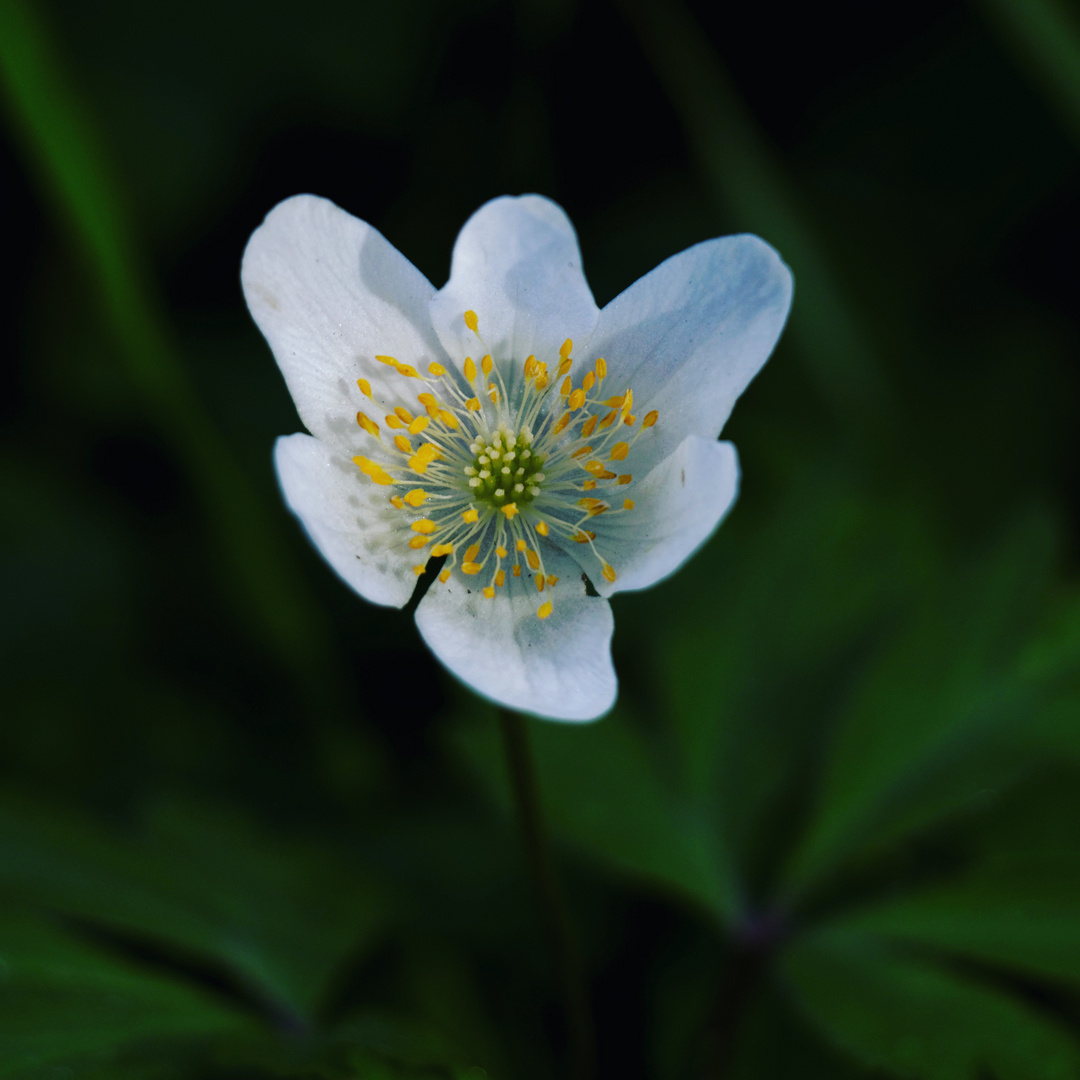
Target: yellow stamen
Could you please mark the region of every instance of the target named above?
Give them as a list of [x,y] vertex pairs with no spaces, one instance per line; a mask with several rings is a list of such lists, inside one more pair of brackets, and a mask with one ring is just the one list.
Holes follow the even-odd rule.
[[618,415],[618,411],[613,410],[604,417],[599,423],[600,428],[605,428],[609,426],[614,422]]
[[477,332],[478,328],[478,317],[474,310],[468,310],[464,312],[464,320],[467,326],[470,331]]
[[531,549],[527,549],[526,552],[526,558],[529,565],[532,570],[538,570],[540,565],[539,557],[537,553]]
[[507,557],[508,553],[506,549],[500,545],[496,547],[496,553],[499,558],[503,558]]
[[556,584],[559,580],[559,578],[554,576],[548,575],[546,579],[546,583],[549,589]]
[[436,531],[437,527],[436,523],[429,519],[421,519],[412,523],[411,528],[414,531],[425,535],[429,535]]
[[583,378],[582,382],[582,386],[587,393],[595,384],[596,378],[595,374],[590,370]]
[[397,416],[391,414],[385,415],[385,422],[387,426],[393,429],[402,429],[404,426]]
[[602,575],[606,581],[610,583],[615,581],[617,576],[613,567],[604,562],[603,566]]
[[457,417],[452,413],[446,410],[439,410],[439,418],[443,424],[452,430],[457,430],[460,426]]
[[444,375],[447,369],[442,365],[436,362],[432,362],[428,367],[429,373],[434,377],[440,377]]
[[540,574],[535,575],[535,580],[537,587],[538,592],[542,592],[544,588],[544,575]]
[[377,463],[371,461],[365,457],[357,456],[352,459],[354,464],[358,465],[363,473],[368,476],[375,483],[386,486],[395,484],[393,478]]
[[404,501],[414,508],[418,508],[430,496],[423,489],[417,488],[409,491],[404,497]]
[[560,364],[557,373],[559,377],[567,374],[571,368],[573,360],[567,356]]
[[415,368],[407,364],[397,363],[395,367],[398,373],[404,377],[413,378],[419,378],[419,375]]
[[357,422],[362,429],[379,439],[379,426],[362,412],[357,412]]
[[579,387],[569,395],[567,406],[572,410],[577,410],[584,404],[586,396],[585,390]]
[[625,459],[629,452],[630,448],[628,442],[619,442],[613,446],[608,460],[621,460]]
[[607,374],[607,366],[604,358],[598,358],[595,363],[595,368],[598,379],[603,380]]
[[466,406],[469,411],[481,411],[481,403],[478,397],[472,397],[465,402]]
[[429,417],[425,416],[417,416],[408,427],[409,432],[414,435],[418,434],[428,427],[431,421]]
[[437,404],[437,400],[434,395],[428,392],[417,394],[417,400],[427,408],[429,408]]
[[634,501],[626,498],[623,502],[623,510],[633,510],[635,505]]
[[549,535],[550,529],[546,522],[541,521],[536,524],[536,532],[543,537]]
[[468,563],[473,563],[479,554],[480,546],[478,543],[470,546],[465,552],[464,561]]
[[564,360],[570,355],[573,345],[572,340],[568,338],[560,348],[559,353],[561,358]]
[[625,394],[623,395],[615,396],[606,400],[604,404],[611,408],[619,408],[624,404],[626,396]]
[[575,542],[584,544],[594,540],[596,535],[594,532],[579,529],[571,538]]
[[398,362],[394,357],[376,354],[375,359],[380,362],[390,366],[397,366]]
[[573,452],[572,457],[577,458],[582,456],[592,451],[594,447],[590,446],[585,446]]
[[482,569],[482,564],[478,564],[470,561],[462,563],[462,572],[468,575],[473,576],[479,573]]
[[[572,389],[572,380],[568,374],[564,379],[560,389],[560,396],[566,396],[570,394]],[[559,374],[562,373],[560,368]]]
[[582,487],[585,490],[592,490],[596,489],[597,485],[597,481],[594,479],[590,479],[583,482]]
[[448,581],[451,575],[451,572],[449,568],[445,568],[439,575],[439,581],[444,584]]
[[582,427],[581,432],[581,436],[584,438],[588,438],[592,433],[596,427],[598,420],[598,416],[594,413],[585,423]]
[[390,496],[390,502],[398,509],[403,509],[405,504],[401,496],[397,495]]
[[470,384],[475,380],[477,372],[476,366],[471,357],[466,357],[464,365],[464,373],[466,378]]
[[437,544],[432,550],[430,554],[434,557],[439,557],[453,553],[453,545],[448,543]]
[[627,414],[624,418],[623,423],[628,426],[633,426],[636,418],[633,414]]
[[414,575],[418,576],[422,575],[426,567],[422,564],[414,566]]
[[570,413],[565,413],[555,424],[552,429],[552,434],[559,434],[568,426],[572,418]]
[[430,538],[422,535],[418,535],[410,540],[409,543],[410,548],[417,549],[424,547],[429,542]]
[[520,564],[515,564],[512,569],[514,578],[520,578],[522,568]]
[[505,582],[505,572],[503,569],[499,569],[495,576],[495,584],[499,587],[503,587]]
[[490,375],[493,367],[492,355],[488,354],[482,358],[481,365],[481,369],[485,375]]
[[547,601],[538,609],[537,614],[540,619],[545,619],[550,616],[553,610],[553,604],[549,601]]
[[393,441],[396,448],[403,453],[412,454],[412,446],[409,440],[404,435],[398,435],[394,437]]
[[656,424],[658,417],[658,410],[652,410],[644,417],[642,424],[643,429],[651,427]]
[[518,552],[526,551],[527,547],[527,542],[523,539],[517,539],[515,547]]
[[495,588],[492,586],[488,586],[483,589],[483,594],[486,598],[490,599],[494,598],[495,592]]
[[618,476],[617,483],[620,485],[625,485],[631,482],[633,478],[631,474],[623,474]]
[[510,503],[501,507],[501,511],[506,516],[508,520],[512,520],[515,515],[519,512],[515,503]]
[[530,354],[526,359],[524,363],[524,373],[527,378],[533,376],[536,372],[538,365],[535,355]]
[[401,406],[397,406],[394,410],[394,413],[403,424],[407,425],[411,423],[414,417],[406,409]]
[[357,378],[357,384],[362,393],[370,399],[373,399],[369,381],[363,378]]
[[464,511],[462,515],[463,519],[466,523],[476,523],[479,519],[479,515],[478,511],[475,507]]

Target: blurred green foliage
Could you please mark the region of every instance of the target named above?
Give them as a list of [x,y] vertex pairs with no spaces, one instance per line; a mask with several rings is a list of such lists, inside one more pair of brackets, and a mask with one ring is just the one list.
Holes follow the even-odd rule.
[[619,706],[592,727],[530,724],[541,789],[586,964],[601,1078],[1048,1080],[1080,1076],[1080,604],[1077,576],[1080,18],[1064,0],[750,8],[582,0],[395,4],[1,2],[5,391],[0,398],[0,595],[0,1076],[29,1080],[261,1080],[265,1078],[519,1080],[567,1075],[557,983],[514,828],[495,716],[437,669],[405,615],[367,607],[331,577],[279,503],[268,458],[272,438],[299,425],[271,358],[245,314],[236,276],[245,237],[280,197],[315,190],[372,222],[439,284],[457,228],[486,197],[539,190],[561,201],[579,226],[587,271],[600,303],[687,244],[728,231],[757,230],[786,255],[798,282],[790,332],[729,423],[744,469],[742,501],[716,538],[671,582],[616,600]]

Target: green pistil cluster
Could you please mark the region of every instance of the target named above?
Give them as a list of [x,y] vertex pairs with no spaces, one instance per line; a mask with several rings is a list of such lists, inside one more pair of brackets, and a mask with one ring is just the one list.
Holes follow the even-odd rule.
[[526,429],[514,436],[501,426],[488,443],[478,438],[470,447],[475,456],[473,463],[464,470],[471,492],[477,501],[498,509],[512,502],[520,506],[530,502],[538,495],[544,476],[542,469],[545,458],[531,451],[532,434]]

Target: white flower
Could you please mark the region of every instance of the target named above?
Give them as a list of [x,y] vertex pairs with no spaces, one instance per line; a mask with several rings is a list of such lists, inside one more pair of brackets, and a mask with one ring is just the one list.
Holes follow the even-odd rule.
[[[471,216],[455,243],[450,281],[438,291],[376,230],[324,199],[303,195],[281,202],[254,233],[245,252],[241,276],[249,309],[271,347],[308,431],[277,440],[275,460],[285,498],[322,554],[343,579],[371,603],[403,606],[430,558],[445,556],[445,564],[416,610],[417,625],[428,646],[451,671],[480,693],[511,708],[560,720],[588,720],[605,713],[615,701],[616,681],[610,655],[613,620],[608,597],[621,590],[646,588],[672,573],[712,534],[736,497],[739,472],[734,447],[716,440],[736,400],[772,351],[791,305],[792,277],[773,249],[752,235],[703,242],[666,261],[599,311],[584,278],[575,231],[559,206],[537,195],[494,199]],[[586,594],[586,576],[600,596]]]

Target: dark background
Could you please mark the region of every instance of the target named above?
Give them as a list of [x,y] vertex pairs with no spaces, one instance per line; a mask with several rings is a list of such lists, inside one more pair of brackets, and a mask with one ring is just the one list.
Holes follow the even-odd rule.
[[796,302],[785,338],[724,429],[741,450],[743,495],[724,529],[672,582],[615,600],[620,705],[596,726],[529,725],[590,988],[601,1077],[915,1077],[1020,1080],[1080,1076],[1080,596],[1077,592],[1080,19],[1066,3],[834,3],[795,6],[576,2],[258,3],[56,1],[0,7],[2,77],[0,498],[0,1076],[193,1077],[565,1076],[566,1035],[555,976],[508,806],[493,711],[455,684],[424,649],[407,614],[367,606],[331,575],[281,504],[269,459],[274,437],[301,427],[267,347],[246,315],[237,275],[245,239],[280,198],[310,190],[374,224],[438,286],[445,280],[456,230],[485,199],[535,190],[558,200],[577,225],[589,280],[601,305],[665,257],[709,236],[753,230],[778,247],[796,274]]

